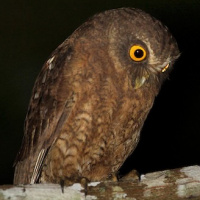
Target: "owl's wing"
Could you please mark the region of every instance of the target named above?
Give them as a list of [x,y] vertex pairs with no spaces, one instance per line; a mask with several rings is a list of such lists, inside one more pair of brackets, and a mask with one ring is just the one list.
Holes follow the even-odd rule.
[[67,40],[62,44],[54,51],[49,59],[44,65],[39,75],[36,80],[32,94],[29,106],[27,115],[25,121],[25,126],[24,135],[21,147],[15,161],[15,167],[14,184],[28,184],[37,182],[40,174],[42,165],[45,157],[48,151],[51,146],[55,141],[59,133],[59,130],[67,119],[71,110],[71,109],[75,102],[74,98],[75,94],[70,87],[70,79],[68,71],[70,70],[68,66],[73,52],[72,48],[69,45]]

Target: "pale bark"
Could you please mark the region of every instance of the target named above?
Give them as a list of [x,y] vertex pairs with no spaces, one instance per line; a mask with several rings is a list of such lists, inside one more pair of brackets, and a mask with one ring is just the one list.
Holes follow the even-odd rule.
[[121,199],[130,200],[166,200],[171,199],[175,200],[180,199],[196,199],[194,200],[200,199],[200,166],[191,166],[178,169],[168,170],[150,173],[140,176],[141,180],[136,182],[132,181],[106,182],[100,182],[90,183],[88,187],[88,192],[86,196],[85,195],[80,184],[74,184],[73,186],[64,188],[64,193],[62,193],[60,185],[50,184],[40,184],[20,186],[6,185],[0,186],[0,200],[8,200],[6,199],[15,200],[38,200],[36,199],[45,200],[74,200],[72,199],[81,200],[85,199],[88,200],[97,199],[104,200],[108,200],[113,199],[117,200]]

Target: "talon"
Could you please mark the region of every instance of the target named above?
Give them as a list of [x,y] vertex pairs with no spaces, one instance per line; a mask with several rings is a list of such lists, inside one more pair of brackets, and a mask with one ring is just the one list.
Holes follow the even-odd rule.
[[65,183],[64,180],[60,180],[60,184],[62,193],[64,193],[64,187]]
[[84,188],[85,197],[87,194],[88,188],[88,184],[89,180],[87,178],[83,177],[82,177],[80,181],[81,186]]

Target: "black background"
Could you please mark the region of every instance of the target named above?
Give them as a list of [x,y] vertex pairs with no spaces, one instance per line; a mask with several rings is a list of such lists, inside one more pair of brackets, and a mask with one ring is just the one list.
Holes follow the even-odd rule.
[[142,131],[140,142],[136,150],[133,154],[127,161],[122,169],[127,170],[135,168],[141,173],[151,172],[157,170],[200,164],[199,158],[200,148],[200,68],[199,60],[200,56],[200,38],[199,34],[200,16],[200,0],[178,0],[174,1],[164,0],[153,0],[149,1],[141,0],[103,0],[99,1],[91,0],[59,0],[55,1],[51,0],[36,1],[22,0],[15,1],[8,0],[1,3],[0,10],[0,123],[0,184],[11,184],[14,170],[12,165],[17,152],[20,146],[23,134],[23,124],[32,88],[37,75],[46,59],[55,48],[81,24],[94,14],[103,10],[120,7],[136,7],[144,10],[160,20],[167,25],[177,40],[182,55],[176,63],[168,81],[165,82],[160,93],[156,99],[154,106],[150,113]]

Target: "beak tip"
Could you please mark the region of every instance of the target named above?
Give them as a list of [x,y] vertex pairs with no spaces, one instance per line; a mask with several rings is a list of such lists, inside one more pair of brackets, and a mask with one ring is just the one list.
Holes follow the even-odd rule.
[[143,76],[140,78],[137,77],[134,84],[134,89],[138,89],[145,83],[146,79],[147,78]]

